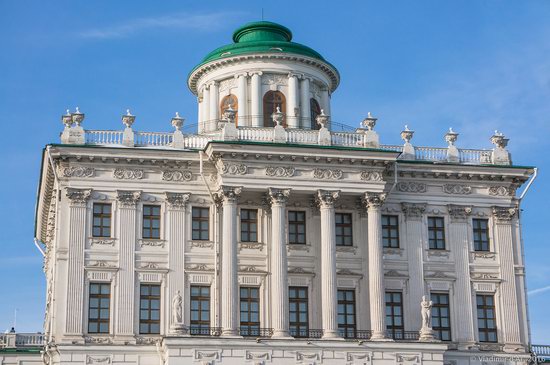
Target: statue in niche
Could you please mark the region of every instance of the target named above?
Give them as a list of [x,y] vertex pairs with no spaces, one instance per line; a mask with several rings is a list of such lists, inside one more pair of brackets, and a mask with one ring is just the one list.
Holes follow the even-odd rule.
[[172,301],[172,314],[173,322],[176,324],[180,324],[183,322],[182,315],[182,309],[183,299],[181,295],[181,292],[178,290],[175,295]]
[[431,310],[434,302],[426,300],[426,296],[422,296],[421,308],[422,322],[422,328],[431,328]]

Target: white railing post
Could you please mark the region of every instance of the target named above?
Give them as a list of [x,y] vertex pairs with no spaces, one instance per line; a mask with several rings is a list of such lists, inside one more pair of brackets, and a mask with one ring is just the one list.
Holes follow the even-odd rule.
[[413,136],[414,132],[415,131],[409,130],[409,129],[407,125],[405,125],[405,129],[401,132],[401,137],[405,142],[402,151],[401,158],[407,160],[414,160],[415,158],[415,149],[411,143],[410,142]]
[[459,134],[453,131],[452,128],[449,128],[449,133],[448,131],[445,135],[445,140],[448,144],[447,153],[447,160],[448,162],[459,163],[460,161],[460,157],[458,149],[455,145],[455,143],[457,140]]
[[181,129],[183,127],[184,121],[185,119],[180,117],[178,112],[176,112],[174,117],[171,119],[171,123],[175,130],[173,133],[172,142],[172,147],[176,148],[181,149],[185,147],[184,138]]
[[132,126],[135,120],[135,116],[131,114],[129,109],[127,109],[127,114],[122,116],[122,121],[126,128],[125,129],[123,134],[123,138],[122,145],[130,147],[134,147],[135,143],[134,142],[134,131],[132,130]]

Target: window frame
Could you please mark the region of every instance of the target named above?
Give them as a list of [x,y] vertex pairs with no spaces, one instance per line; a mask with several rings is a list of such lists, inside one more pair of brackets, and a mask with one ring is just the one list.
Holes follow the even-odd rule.
[[[473,247],[475,252],[491,252],[491,244],[489,224],[489,220],[484,218],[472,218]],[[485,228],[476,226],[476,222],[483,222],[487,225]],[[486,241],[482,240],[482,236],[484,232],[486,236]]]
[[322,109],[318,101],[314,98],[310,98],[310,102],[309,100],[310,106],[311,130],[318,130],[322,127],[321,126],[317,124],[316,117],[320,114]]
[[[255,286],[241,286],[239,289],[239,321],[240,331],[241,335],[246,336],[259,336],[260,334],[261,323],[260,312],[260,288]],[[252,321],[251,317],[253,313],[257,314],[257,321]],[[246,313],[249,320],[247,321],[243,321],[243,312]],[[257,310],[255,311],[251,308],[253,304],[256,304]],[[242,297],[243,290],[247,292],[247,297]],[[246,304],[247,309],[243,311],[243,304]],[[256,297],[253,297],[252,293],[254,290],[256,293]]]
[[[348,289],[337,289],[337,317],[338,329],[342,337],[347,338],[355,338],[357,330],[357,312],[356,293],[355,289],[346,288]],[[352,304],[352,313],[348,313],[348,306]],[[353,316],[353,323],[348,323],[349,316]],[[350,292],[352,294],[352,298],[350,301],[347,296]],[[342,300],[340,297],[340,293],[343,293],[344,298]],[[341,315],[345,318],[343,322],[340,321]],[[342,305],[344,309],[345,308],[343,312],[339,311]]]
[[[335,232],[336,246],[351,247],[354,245],[353,234],[353,214],[348,212],[335,212]],[[349,217],[349,223],[341,223],[344,221],[343,217]],[[338,232],[338,228],[342,228],[342,232],[340,235]],[[349,234],[345,234],[346,228],[349,228]],[[338,217],[341,217],[342,222],[338,223]],[[346,242],[346,240],[348,237],[350,241]],[[342,240],[339,242],[339,238]]]
[[[87,333],[92,334],[110,334],[111,328],[110,324],[111,318],[111,301],[112,287],[111,282],[90,282],[88,285],[88,304],[87,327]],[[97,310],[97,318],[91,318],[91,310]],[[94,323],[97,327],[97,331],[90,331],[90,325]],[[92,300],[96,298],[98,303],[97,307],[92,307]],[[101,331],[101,324],[107,324],[107,331]],[[104,318],[101,314],[103,310],[107,310],[108,317]],[[93,293],[92,286],[98,286],[98,293]],[[107,307],[102,306],[103,299],[107,299]],[[108,293],[103,293],[103,288],[108,288]]]
[[[309,337],[309,288],[306,286],[288,286],[289,310],[289,327],[290,335],[296,338],[305,338]],[[301,322],[300,318],[300,314],[305,314],[306,320]],[[305,311],[300,310],[300,304],[302,304],[305,303]],[[296,321],[292,321],[291,319],[293,312],[296,316]],[[296,309],[295,312],[291,309],[293,305],[291,304],[295,304]],[[295,291],[296,296],[291,296],[292,291]],[[300,293],[305,293],[305,297],[300,297]],[[296,327],[294,335],[292,330],[293,326]]]
[[[282,126],[286,128],[287,126],[286,115],[287,117],[286,104],[286,97],[284,93],[278,90],[268,90],[263,96],[262,100],[263,120],[263,127],[274,127],[274,123],[271,116],[276,110],[276,107],[279,106],[280,110],[283,115],[283,119]],[[270,95],[281,95],[281,103],[271,102],[275,98]],[[268,105],[272,105],[273,107],[271,111],[266,107]]]
[[[486,294],[477,293],[476,296],[477,321],[478,333],[478,338],[479,342],[488,343],[498,343],[498,331],[496,311],[496,307],[495,298],[494,294]],[[486,324],[483,328],[480,324],[483,319],[485,321],[492,320],[494,324],[493,328],[488,328]],[[489,334],[494,334],[494,341],[488,340]],[[487,310],[492,310],[493,316],[489,317],[487,314]],[[492,302],[492,306],[487,304],[487,299],[490,298]],[[485,338],[483,341],[481,338],[482,333],[485,334]],[[479,303],[479,299],[482,299],[482,304]],[[480,317],[480,310],[483,315],[484,316]]]
[[[144,204],[142,207],[142,239],[150,239],[154,240],[157,239],[161,239],[161,224],[162,208],[160,205],[150,204]],[[154,235],[153,233],[155,229],[159,230],[158,231],[158,235]],[[158,215],[154,215],[154,210],[158,208]],[[158,228],[154,227],[154,222],[158,221]],[[151,209],[150,214],[146,214],[146,209]],[[146,227],[145,222],[149,222],[149,227]],[[146,236],[146,230],[149,230],[149,234]]]
[[[294,244],[303,245],[307,244],[307,216],[306,211],[302,210],[289,210],[287,213],[288,237],[288,244]],[[298,242],[298,236],[300,235],[298,232],[298,227],[303,225],[303,242]],[[295,214],[297,218],[299,214],[303,216],[303,220],[297,220],[290,221],[291,214]],[[294,233],[291,232],[291,226],[295,227],[294,228]],[[293,238],[291,241],[291,236]]]
[[[445,342],[452,341],[452,328],[451,315],[450,300],[450,296],[448,292],[430,292],[430,299],[432,302],[431,316],[432,320],[432,328],[437,339]],[[441,325],[441,319],[446,318],[448,322],[448,326]],[[447,309],[447,316],[441,315],[441,309]],[[448,339],[442,339],[444,331],[448,333]],[[441,297],[446,297],[446,303],[441,303]],[[439,319],[439,325],[433,324]],[[437,299],[435,298],[437,295]],[[439,312],[439,314],[435,313]]]
[[[405,328],[404,325],[404,300],[402,291],[385,291],[385,319],[386,329],[390,334],[391,337],[395,339],[400,339],[403,337]],[[401,325],[396,325],[395,323],[398,316],[401,320]],[[399,307],[401,314],[396,314],[394,309]],[[398,295],[400,299],[399,301],[394,301],[394,295]],[[388,318],[391,318],[391,324],[388,324]],[[392,300],[388,301],[388,296],[389,294]],[[391,309],[388,315],[388,305]]]
[[[160,284],[152,283],[141,283],[139,288],[140,292],[139,317],[139,334],[160,334],[161,324],[161,311],[162,305],[161,292],[162,288]],[[158,309],[151,308],[152,301],[158,301]],[[148,319],[142,319],[142,311],[147,311],[148,315]],[[151,319],[152,314],[154,311],[158,312],[158,319]],[[158,325],[158,333],[151,330],[151,325]],[[158,295],[153,295],[152,292],[153,287],[158,288]],[[148,288],[148,294],[146,295],[143,294],[143,290],[144,286]],[[147,325],[147,331],[142,331],[142,325]],[[142,307],[143,305],[143,301],[147,301],[147,308]]]
[[[431,216],[427,218],[428,236],[428,250],[439,250],[446,251],[446,236],[445,217]],[[442,239],[436,237],[438,232],[442,232]],[[434,232],[434,239],[430,238],[430,232]],[[437,226],[438,222],[442,222],[441,226]],[[430,224],[433,220],[434,224],[432,227]],[[431,244],[433,240],[433,245]]]
[[[382,236],[383,248],[400,248],[400,243],[399,220],[399,215],[382,215],[381,219],[382,229]],[[395,225],[391,224],[391,219],[395,219]],[[396,232],[396,237],[392,236],[392,232]],[[388,219],[387,223],[386,224],[385,219]]]
[[[191,210],[191,239],[194,241],[210,241],[210,207],[198,206],[193,206]],[[193,226],[195,221],[199,221],[199,228],[195,229]],[[199,216],[195,217],[193,211],[198,210],[201,212]],[[201,222],[206,222],[206,229],[203,229]],[[198,232],[200,238],[195,238],[195,232]],[[203,238],[202,233],[206,232],[206,238]],[[204,211],[206,211],[206,216],[202,216]]]
[[[92,238],[112,238],[112,220],[113,216],[112,211],[112,203],[93,202],[92,207]],[[104,225],[104,219],[108,219],[109,225],[107,228]],[[102,207],[101,212],[96,213],[96,207],[100,206]],[[97,225],[95,224],[96,218],[100,219],[101,224]],[[109,213],[104,213],[104,208],[108,206],[109,208]],[[103,234],[105,229],[109,229],[109,235]],[[99,235],[94,234],[97,227],[100,231]]]
[[[240,242],[255,243],[259,242],[258,237],[259,236],[258,223],[259,212],[258,209],[248,208],[240,208]],[[250,219],[250,212],[255,212],[255,219]],[[250,239],[251,234],[255,234],[255,240]],[[255,223],[255,230],[251,230],[251,225]],[[248,217],[245,220],[243,217],[245,212]],[[244,237],[243,233],[246,233],[246,240]],[[247,229],[243,229],[245,224]]]
[[[229,93],[231,94],[226,95],[221,99],[219,108],[220,112],[220,117],[223,117],[225,112],[230,105],[232,106],[232,108],[235,112],[235,126],[238,126],[238,106],[239,102],[238,98],[235,94]],[[231,98],[233,98],[235,102],[235,106],[231,104],[226,105],[227,100]]]
[[[190,313],[189,322],[189,326],[190,330],[197,329],[201,332],[201,330],[208,330],[211,328],[212,314],[211,306],[212,302],[211,295],[211,287],[207,285],[191,285],[189,293],[189,315]],[[201,320],[203,311],[208,311],[208,320]],[[198,319],[193,321],[193,313],[194,311],[198,312]],[[194,310],[193,307],[193,301],[198,301],[198,309]],[[199,288],[199,295],[193,295],[193,289]],[[207,309],[203,309],[202,302],[208,302]],[[208,290],[208,295],[203,295],[203,290]]]

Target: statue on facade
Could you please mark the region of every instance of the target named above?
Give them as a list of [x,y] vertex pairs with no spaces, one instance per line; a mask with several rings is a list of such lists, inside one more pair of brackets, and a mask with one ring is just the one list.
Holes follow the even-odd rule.
[[427,300],[426,296],[422,296],[421,308],[422,326],[420,332],[420,341],[435,341],[434,333],[432,328],[431,321],[431,310],[433,305],[432,301]]
[[175,332],[180,334],[184,333],[183,316],[183,312],[182,308],[183,304],[183,299],[180,291],[178,290],[174,296],[172,300],[172,323],[171,328],[172,332]]

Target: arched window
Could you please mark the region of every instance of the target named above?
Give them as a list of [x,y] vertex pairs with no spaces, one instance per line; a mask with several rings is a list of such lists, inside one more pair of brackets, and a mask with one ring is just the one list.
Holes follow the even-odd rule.
[[[267,127],[273,127],[274,123],[272,117],[272,113],[276,112],[276,108],[279,107],[281,112],[286,116],[286,103],[285,96],[281,92],[277,91],[269,91],[264,95],[263,102],[264,126]],[[286,117],[283,121],[283,126],[287,127],[286,126]]]
[[317,101],[313,98],[311,98],[310,101],[310,109],[311,125],[311,129],[320,129],[320,127],[317,123],[316,119],[319,114],[321,113],[321,109]]
[[232,94],[230,94],[222,98],[220,105],[220,119],[223,118],[224,112],[231,106],[232,109],[235,110],[235,124],[238,125],[238,100],[236,96]]

